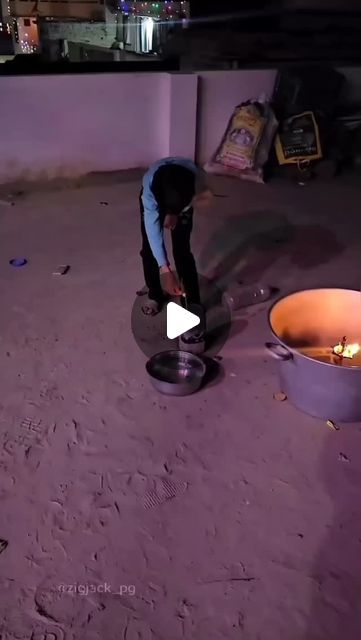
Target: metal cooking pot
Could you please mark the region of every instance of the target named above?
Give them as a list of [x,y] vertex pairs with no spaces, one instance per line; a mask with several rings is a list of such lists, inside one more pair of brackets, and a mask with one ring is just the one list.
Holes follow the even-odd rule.
[[348,343],[361,343],[361,291],[328,288],[302,291],[290,295],[276,302],[269,311],[269,324],[276,342],[266,343],[267,350],[279,361],[279,372],[281,389],[298,409],[316,417],[343,422],[352,422],[361,421],[361,351],[352,359],[341,358],[333,354],[333,348],[345,335]]

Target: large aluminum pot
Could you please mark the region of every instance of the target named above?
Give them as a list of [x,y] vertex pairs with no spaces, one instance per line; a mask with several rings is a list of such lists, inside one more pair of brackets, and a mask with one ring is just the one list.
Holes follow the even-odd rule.
[[348,343],[361,343],[361,291],[328,288],[302,291],[290,295],[276,302],[269,311],[269,323],[275,342],[265,344],[267,349],[279,362],[279,371],[281,390],[286,394],[291,403],[301,410],[316,417],[343,422],[352,422],[361,421],[361,351],[353,359],[339,358],[333,354],[333,348],[345,335]]

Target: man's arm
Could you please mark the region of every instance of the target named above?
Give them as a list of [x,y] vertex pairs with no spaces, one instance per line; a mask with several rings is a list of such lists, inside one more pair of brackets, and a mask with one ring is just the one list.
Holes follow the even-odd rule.
[[160,214],[157,202],[149,187],[145,187],[143,191],[142,199],[144,210],[144,223],[149,243],[153,254],[160,268],[167,266],[169,265],[165,247],[163,230],[160,221]]
[[157,202],[151,191],[143,190],[142,200],[144,208],[144,223],[148,239],[151,249],[160,269],[161,284],[164,291],[173,296],[178,296],[183,293],[183,289],[179,284],[178,280],[170,269],[165,247],[164,242],[163,230],[161,226],[159,210]]

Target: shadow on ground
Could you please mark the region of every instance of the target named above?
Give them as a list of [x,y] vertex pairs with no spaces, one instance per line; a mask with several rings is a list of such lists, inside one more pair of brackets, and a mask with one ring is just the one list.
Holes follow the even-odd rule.
[[260,280],[264,273],[281,258],[288,256],[292,264],[301,269],[311,269],[326,263],[342,253],[344,247],[338,240],[333,232],[318,225],[296,226],[291,223],[286,216],[278,214],[273,211],[261,210],[238,216],[229,216],[211,238],[201,253],[199,261],[202,270],[207,273],[222,289],[233,280],[252,281]]
[[216,386],[222,382],[225,378],[225,373],[224,369],[219,360],[213,359],[203,355],[203,360],[206,365],[206,373],[203,384],[203,388],[208,388]]

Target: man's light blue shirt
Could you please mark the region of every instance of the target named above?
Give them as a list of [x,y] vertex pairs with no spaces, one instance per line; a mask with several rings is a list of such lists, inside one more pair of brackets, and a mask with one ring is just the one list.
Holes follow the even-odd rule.
[[169,164],[176,164],[192,171],[197,175],[200,171],[193,161],[180,157],[169,157],[161,160],[152,165],[144,175],[142,184],[143,188],[142,201],[144,209],[144,223],[148,239],[152,252],[160,268],[166,266],[168,262],[164,241],[164,236],[163,229],[160,222],[160,214],[159,207],[151,188],[155,174],[160,167]]

